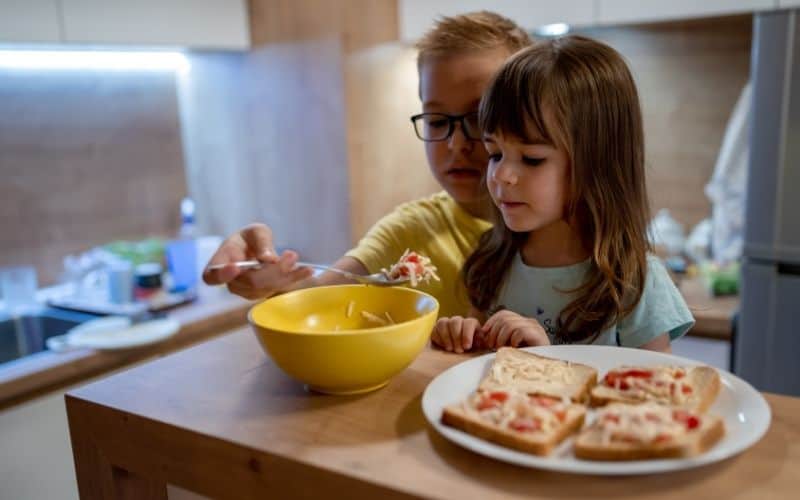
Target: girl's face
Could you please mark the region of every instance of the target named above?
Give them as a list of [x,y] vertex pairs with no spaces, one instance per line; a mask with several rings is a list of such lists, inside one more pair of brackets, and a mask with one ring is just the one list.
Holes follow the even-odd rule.
[[537,230],[564,219],[568,200],[568,191],[569,161],[566,152],[542,139],[525,139],[499,134],[489,134],[484,137],[484,143],[489,154],[487,184],[491,197],[499,209],[508,228],[516,232],[528,232]]

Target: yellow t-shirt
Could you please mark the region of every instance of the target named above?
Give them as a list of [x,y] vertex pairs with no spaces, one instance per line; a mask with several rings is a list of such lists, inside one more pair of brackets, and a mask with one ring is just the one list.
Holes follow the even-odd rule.
[[372,274],[395,263],[407,248],[430,258],[437,269],[441,280],[419,285],[418,289],[434,296],[440,303],[439,315],[443,317],[468,314],[470,306],[460,273],[464,262],[474,249],[482,233],[491,228],[491,223],[468,214],[444,191],[429,197],[403,204],[377,222],[354,248],[345,255],[359,260]]

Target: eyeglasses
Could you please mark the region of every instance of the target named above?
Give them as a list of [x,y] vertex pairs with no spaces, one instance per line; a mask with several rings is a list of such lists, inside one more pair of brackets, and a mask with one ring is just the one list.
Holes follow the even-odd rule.
[[482,135],[478,123],[478,112],[471,112],[463,115],[452,115],[440,113],[423,113],[412,116],[411,118],[417,137],[422,140],[428,142],[444,141],[449,139],[455,131],[455,123],[460,123],[462,132],[467,139],[477,141],[482,139]]

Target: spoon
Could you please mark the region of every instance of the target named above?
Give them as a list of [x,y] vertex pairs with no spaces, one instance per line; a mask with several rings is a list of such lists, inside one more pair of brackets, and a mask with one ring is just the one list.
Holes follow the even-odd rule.
[[[381,286],[393,286],[405,284],[410,280],[408,278],[389,279],[385,274],[381,272],[368,275],[361,275],[352,273],[330,266],[299,261],[295,265],[302,267],[308,267],[321,270],[334,272],[360,283]],[[236,267],[243,270],[258,269],[262,267],[262,263],[255,260],[249,260],[247,261],[237,261],[233,263]],[[216,270],[221,269],[228,264],[216,264],[208,267],[209,270]]]

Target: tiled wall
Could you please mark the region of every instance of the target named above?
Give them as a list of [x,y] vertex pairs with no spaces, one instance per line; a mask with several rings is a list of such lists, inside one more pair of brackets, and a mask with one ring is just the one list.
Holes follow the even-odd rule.
[[52,284],[62,270],[62,257],[114,239],[176,234],[179,223],[179,203],[186,190],[174,78],[173,73],[89,71],[61,71],[2,69],[0,73],[0,265],[35,265],[38,271],[40,284]]

